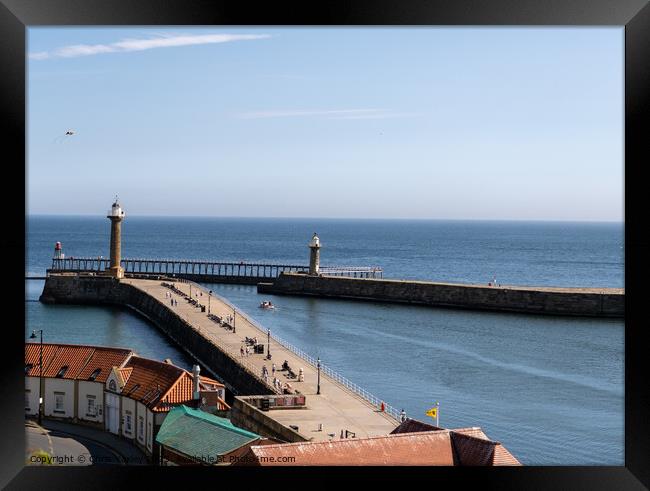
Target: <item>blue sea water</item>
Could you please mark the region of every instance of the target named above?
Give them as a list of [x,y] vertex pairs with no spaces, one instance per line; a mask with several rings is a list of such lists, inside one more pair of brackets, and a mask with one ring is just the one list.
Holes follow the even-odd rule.
[[[404,408],[409,416],[425,421],[424,412],[436,401],[440,402],[440,425],[447,427],[481,426],[490,438],[500,441],[526,465],[623,465],[624,432],[624,324],[622,320],[553,317],[447,310],[413,306],[293,297],[263,296],[278,305],[274,312],[256,308],[262,298],[252,286],[208,285],[213,291],[231,301],[277,335],[300,348],[399,409]],[[322,241],[321,260],[324,265],[382,266],[385,277],[486,284],[495,276],[501,284],[555,286],[624,287],[623,224],[610,223],[422,221],[373,220],[176,218],[127,217],[123,225],[123,257],[177,258],[308,263],[307,241],[317,231]],[[159,359],[168,357],[187,368],[192,362],[144,320],[124,310],[94,307],[48,306],[37,303],[43,281],[27,281],[26,333],[43,327],[47,340],[131,347],[143,355]],[[109,228],[106,218],[33,216],[28,218],[28,275],[42,274],[49,265],[55,241],[61,241],[66,256],[108,256]]]

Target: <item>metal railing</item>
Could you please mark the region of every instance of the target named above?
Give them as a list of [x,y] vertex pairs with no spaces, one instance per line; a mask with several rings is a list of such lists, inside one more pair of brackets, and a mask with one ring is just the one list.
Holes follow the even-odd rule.
[[[272,278],[276,278],[283,272],[300,272],[307,273],[310,266],[280,263],[234,261],[224,261],[168,259],[122,258],[120,264],[126,273],[163,274],[185,276],[191,275],[221,277]],[[52,258],[51,271],[93,271],[100,272],[106,270],[110,265],[110,259],[100,256],[95,257],[76,257]],[[323,276],[343,276],[363,278],[370,278],[383,277],[383,271],[380,267],[336,266],[321,266],[320,271]]]
[[[400,411],[353,382],[339,374],[321,362],[320,367],[322,373],[363,399],[368,403],[375,408],[380,409],[382,404],[384,405],[384,412],[398,421],[400,421]],[[316,369],[318,365],[318,361],[302,350],[276,335],[270,335],[273,340],[296,355],[302,358],[309,363]],[[267,334],[268,330],[263,327],[256,321],[236,308],[230,301],[212,292],[213,296],[234,310],[239,315],[243,317],[263,334]],[[183,279],[174,280],[186,283],[190,283],[203,290],[203,287],[194,281]],[[245,360],[241,360],[245,363]]]
[[[278,389],[273,386],[272,383],[264,380],[259,373],[259,368],[249,362],[235,350],[219,342],[217,339],[209,338],[209,341],[216,346],[223,352],[227,354],[237,362],[245,367],[252,374],[261,380],[276,394],[282,394]],[[168,281],[193,284],[198,288],[203,288],[196,283],[186,279],[170,278],[165,278]],[[185,321],[187,324],[192,325],[187,316],[177,312],[176,315]],[[220,301],[224,299],[213,294],[213,296],[218,297]],[[201,331],[200,326],[197,326],[197,331]],[[188,299],[188,296],[183,297]]]
[[[321,372],[333,380],[344,386],[352,392],[371,404],[375,408],[380,409],[383,402],[385,412],[397,420],[400,421],[400,411],[391,406],[381,399],[375,396],[366,390],[330,368],[321,362],[320,365]],[[300,349],[281,338],[272,335],[271,337],[279,344],[300,357],[307,361],[315,367],[318,367],[318,361],[311,356]]]
[[383,269],[378,267],[356,267],[334,266],[321,266],[318,272],[323,276],[339,276],[359,278],[383,278]]

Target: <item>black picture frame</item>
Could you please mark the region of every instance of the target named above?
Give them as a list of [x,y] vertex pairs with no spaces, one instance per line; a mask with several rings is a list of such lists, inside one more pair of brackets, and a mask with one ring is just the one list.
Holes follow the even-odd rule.
[[643,173],[648,157],[647,135],[642,128],[650,127],[650,7],[647,0],[419,0],[399,1],[377,0],[352,1],[330,0],[318,3],[287,1],[256,4],[203,0],[0,0],[0,99],[2,103],[2,135],[5,160],[16,173],[10,180],[5,174],[5,187],[25,189],[26,28],[31,26],[116,25],[247,25],[298,26],[341,25],[424,26],[428,25],[513,26],[620,26],[625,28],[625,290],[625,466],[597,467],[445,468],[392,468],[332,469],[294,468],[288,469],[182,468],[173,469],[128,467],[52,468],[24,467],[23,351],[24,333],[19,324],[24,318],[24,286],[25,216],[17,199],[5,200],[5,229],[0,241],[6,281],[2,281],[4,303],[14,321],[4,323],[1,417],[3,432],[0,442],[0,484],[8,489],[96,488],[144,486],[186,487],[197,478],[220,485],[310,486],[316,476],[318,483],[369,482],[379,481],[396,484],[419,477],[425,486],[457,487],[463,484],[502,489],[646,489],[650,486],[649,431],[647,416],[649,385],[642,375],[646,348],[643,339],[645,282],[650,253]]

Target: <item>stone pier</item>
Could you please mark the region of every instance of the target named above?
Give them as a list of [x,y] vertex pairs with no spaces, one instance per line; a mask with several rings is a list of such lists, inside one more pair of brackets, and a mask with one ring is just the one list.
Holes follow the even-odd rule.
[[[208,290],[187,282],[174,282],[175,286],[186,296],[173,292],[162,284],[170,280],[116,278],[70,274],[51,274],[46,281],[41,301],[50,303],[108,304],[125,306],[143,315],[238,396],[233,408],[233,423],[265,435],[287,441],[329,440],[334,435],[337,440],[343,430],[354,433],[356,438],[385,435],[397,426],[398,420],[320,370],[320,395],[317,394],[318,371],[316,366],[271,338],[272,361],[267,360],[267,332],[260,329],[240,310],[235,313],[234,330],[223,327],[208,317],[207,311],[186,301],[191,291],[192,297],[207,308],[209,302],[211,313],[223,318],[234,313],[232,307],[218,296],[212,295],[208,303]],[[273,361],[277,367],[276,376],[283,382],[287,382],[304,397],[304,405],[262,411],[244,396],[263,395],[278,396],[279,392],[271,385]],[[255,338],[265,346],[264,353],[241,356],[240,350],[246,337]],[[304,382],[286,378],[286,372],[279,370],[285,359],[296,374],[303,368]],[[269,384],[262,377],[263,365],[269,370]],[[172,307],[169,291],[178,304]]]

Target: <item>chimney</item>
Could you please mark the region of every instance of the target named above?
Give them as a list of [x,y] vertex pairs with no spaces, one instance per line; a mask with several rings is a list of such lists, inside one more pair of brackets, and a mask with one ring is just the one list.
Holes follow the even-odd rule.
[[195,400],[199,400],[200,398],[200,389],[199,385],[200,379],[200,368],[198,364],[193,366],[193,399]]

